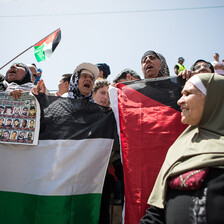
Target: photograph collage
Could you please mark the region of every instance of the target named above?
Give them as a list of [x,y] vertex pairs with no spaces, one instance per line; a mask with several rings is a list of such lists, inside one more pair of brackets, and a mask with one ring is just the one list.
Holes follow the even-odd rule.
[[6,96],[5,100],[4,98],[0,100],[0,142],[23,143],[33,143],[36,119],[36,106],[29,101],[31,100],[22,100],[18,101],[8,100]]

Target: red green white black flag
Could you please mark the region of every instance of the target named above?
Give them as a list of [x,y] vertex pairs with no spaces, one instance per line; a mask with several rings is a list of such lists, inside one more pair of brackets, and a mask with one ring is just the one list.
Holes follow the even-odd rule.
[[46,60],[48,60],[58,45],[61,39],[61,32],[60,28],[50,34],[34,45],[35,55],[36,59],[38,62]]

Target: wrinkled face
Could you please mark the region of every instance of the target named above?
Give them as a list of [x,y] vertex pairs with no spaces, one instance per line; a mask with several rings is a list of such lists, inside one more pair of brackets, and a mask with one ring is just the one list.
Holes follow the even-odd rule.
[[109,104],[109,98],[108,89],[109,87],[107,86],[105,86],[100,88],[95,92],[94,90],[93,94],[93,98],[99,105],[104,106],[108,106]]
[[190,82],[188,80],[185,85],[182,91],[182,97],[178,100],[177,104],[179,105],[182,112],[181,113],[181,122],[184,124],[192,125],[193,126],[197,126],[199,123],[202,117],[206,96],[196,87]]
[[81,73],[83,74],[80,74],[79,80],[78,82],[79,90],[84,96],[88,96],[91,92],[93,88],[94,80],[94,76],[86,73]]
[[212,73],[212,71],[209,64],[208,64],[204,62],[198,62],[194,67],[194,71],[197,73]]
[[26,71],[25,72],[25,68],[24,68],[18,64],[13,64],[9,69],[6,74],[6,79],[8,82],[12,82],[17,80],[21,80],[24,76]]
[[161,66],[161,62],[160,61],[156,56],[152,55],[147,55],[143,60],[141,65],[142,69],[145,79],[156,78],[158,77],[158,74]]

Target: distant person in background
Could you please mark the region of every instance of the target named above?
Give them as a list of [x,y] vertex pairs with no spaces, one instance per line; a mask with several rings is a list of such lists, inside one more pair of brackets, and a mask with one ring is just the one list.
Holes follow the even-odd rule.
[[35,64],[27,64],[27,65],[29,68],[32,74],[32,81],[34,85],[35,83],[35,81],[37,77],[37,71],[38,73],[37,68]]
[[221,62],[219,59],[219,55],[218,53],[214,53],[213,58],[214,58],[214,62],[213,60],[212,64],[215,70],[215,74],[216,73],[224,76],[224,62]]
[[113,81],[114,83],[118,83],[130,81],[137,80],[141,80],[141,77],[133,70],[129,68],[125,68],[127,69],[122,70],[116,77]]
[[62,74],[62,79],[61,79],[59,84],[58,85],[58,91],[56,93],[57,96],[66,97],[68,97],[69,87],[70,81],[72,74],[64,74],[63,76]]
[[40,82],[40,79],[42,75],[42,71],[39,67],[38,69],[35,63],[33,63],[31,64],[26,65],[28,66],[32,73],[32,81],[35,86],[39,80]]
[[95,65],[97,66],[99,70],[99,74],[98,79],[102,78],[103,79],[107,79],[111,72],[110,69],[109,65],[108,65],[105,63],[99,63]]
[[141,60],[141,65],[143,73],[145,79],[157,78],[158,77],[170,76],[169,69],[165,59],[161,54],[151,50],[146,52],[145,52]]
[[181,72],[185,70],[186,70],[186,68],[183,64],[184,62],[184,58],[183,57],[179,57],[178,59],[178,63],[175,65],[174,70],[175,74],[177,75]]
[[93,94],[93,98],[97,103],[98,104],[102,106],[109,106],[110,102],[109,104],[109,95],[108,91],[110,83],[107,80],[103,79],[101,80],[96,80],[95,85],[94,83]]

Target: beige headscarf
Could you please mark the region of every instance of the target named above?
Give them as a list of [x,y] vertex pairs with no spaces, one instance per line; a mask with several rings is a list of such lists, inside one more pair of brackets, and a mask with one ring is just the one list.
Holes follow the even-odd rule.
[[206,97],[203,115],[198,127],[189,126],[179,137],[170,148],[168,152],[165,160],[158,176],[151,194],[148,200],[148,204],[153,205],[160,208],[164,208],[166,201],[167,178],[198,168],[215,167],[224,168],[224,77],[216,74],[204,74],[197,74],[206,89]]

